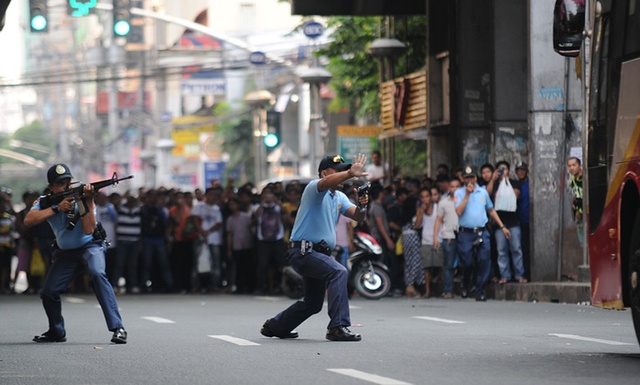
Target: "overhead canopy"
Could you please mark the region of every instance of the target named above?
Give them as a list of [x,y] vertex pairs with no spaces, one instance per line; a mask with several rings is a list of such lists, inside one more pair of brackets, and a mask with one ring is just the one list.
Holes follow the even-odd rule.
[[358,16],[395,15],[426,15],[426,0],[325,0],[321,1],[313,0],[292,0],[292,14],[297,15],[308,15],[331,16],[335,15]]

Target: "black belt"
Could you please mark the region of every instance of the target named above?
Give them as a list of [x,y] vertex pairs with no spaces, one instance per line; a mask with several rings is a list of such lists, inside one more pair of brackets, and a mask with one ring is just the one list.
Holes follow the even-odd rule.
[[[306,242],[312,245],[312,249],[317,252],[330,256],[331,254],[331,248],[330,248],[325,244],[327,243],[323,241],[319,243]],[[302,242],[300,241],[290,241],[288,244],[289,248],[296,248],[301,249],[302,251],[302,255],[304,255],[308,252],[310,252],[310,250],[303,250],[302,249]]]
[[475,233],[481,232],[485,230],[485,229],[484,225],[483,227],[469,228],[464,227],[460,227],[459,230],[460,232]]

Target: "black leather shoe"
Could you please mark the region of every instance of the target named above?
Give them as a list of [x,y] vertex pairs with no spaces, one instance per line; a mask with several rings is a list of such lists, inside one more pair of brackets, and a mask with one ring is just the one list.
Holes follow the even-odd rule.
[[126,344],[127,342],[127,333],[124,328],[118,328],[118,329],[114,331],[111,341],[112,342],[116,344]]
[[348,328],[344,326],[339,326],[341,327],[336,327],[329,329],[326,334],[326,339],[333,341],[360,341],[362,338],[360,334],[352,333]]
[[467,298],[468,296],[468,291],[466,289],[462,289],[461,294],[461,298]]
[[484,294],[480,294],[476,296],[476,301],[481,302],[485,302],[486,300],[486,298]]
[[291,331],[287,333],[281,334],[277,334],[273,332],[269,325],[269,321],[266,321],[263,325],[260,331],[261,334],[267,337],[277,337],[283,339],[289,339],[298,338],[299,334],[295,331]]
[[66,342],[66,333],[61,336],[59,336],[55,335],[52,331],[48,331],[39,336],[34,336],[33,340],[32,341],[39,343],[45,343],[62,342]]

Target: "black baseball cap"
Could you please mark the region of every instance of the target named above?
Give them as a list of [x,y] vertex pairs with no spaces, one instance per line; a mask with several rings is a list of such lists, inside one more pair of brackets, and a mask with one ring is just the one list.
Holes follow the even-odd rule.
[[48,183],[51,184],[55,183],[67,178],[71,179],[73,177],[67,165],[63,164],[55,164],[48,169],[47,175]]
[[463,171],[463,177],[475,177],[477,176],[474,170],[471,166],[466,166],[464,170]]
[[318,169],[318,173],[329,168],[332,168],[338,171],[344,171],[350,169],[352,165],[351,163],[345,163],[344,159],[339,155],[330,155],[323,158],[320,163]]

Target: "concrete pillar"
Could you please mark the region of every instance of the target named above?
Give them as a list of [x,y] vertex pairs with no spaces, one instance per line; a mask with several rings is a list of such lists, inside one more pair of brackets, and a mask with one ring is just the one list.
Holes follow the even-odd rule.
[[[575,266],[576,273],[581,260],[581,252],[576,241],[574,248],[562,248],[570,239],[564,236],[573,225],[569,213],[570,199],[566,185],[567,176],[565,163],[571,147],[581,147],[580,140],[582,127],[581,104],[581,92],[582,84],[575,71],[575,60],[571,58],[565,74],[565,59],[554,52],[552,46],[552,27],[554,0],[537,0],[528,2],[529,80],[529,128],[530,160],[531,232],[532,243],[531,258],[532,281],[557,281],[571,266]],[[572,116],[577,132],[566,132],[565,127],[565,113]],[[567,250],[576,250],[578,258],[574,263],[570,262],[571,257]]]

